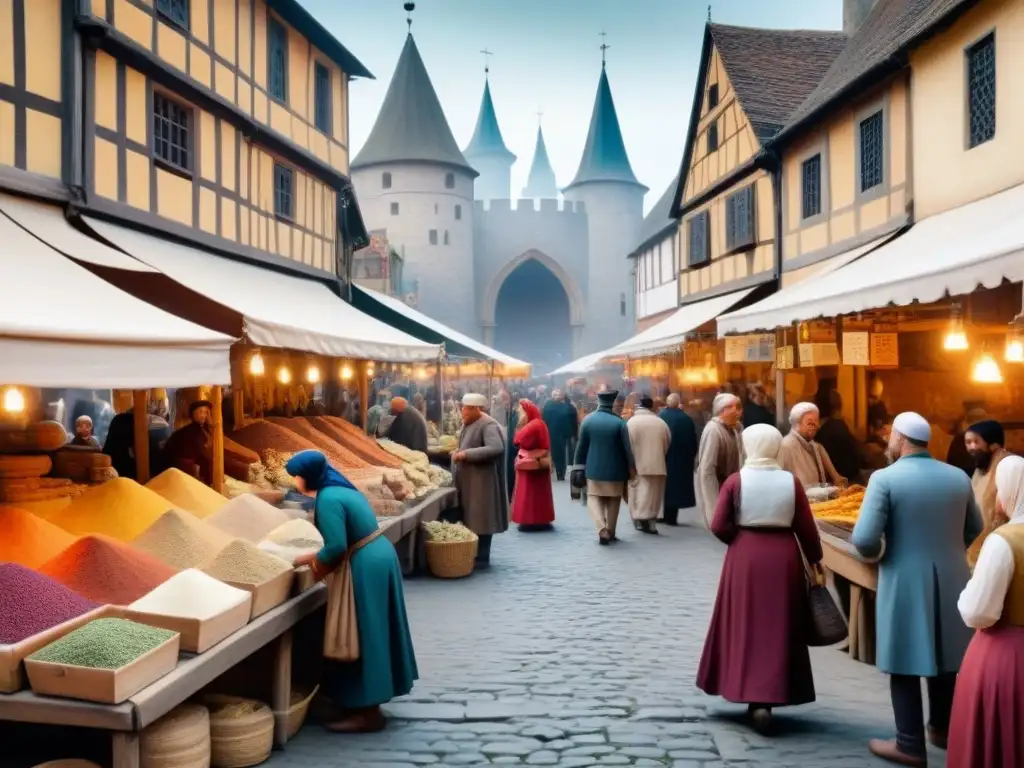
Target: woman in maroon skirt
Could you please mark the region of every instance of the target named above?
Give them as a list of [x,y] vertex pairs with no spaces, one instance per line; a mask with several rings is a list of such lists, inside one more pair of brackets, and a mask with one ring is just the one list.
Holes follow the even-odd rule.
[[977,630],[968,648],[957,678],[949,732],[947,764],[952,768],[1018,768],[1024,765],[1024,524],[1024,458],[1009,455],[998,464],[995,477],[999,507],[1010,520],[987,537],[979,555],[972,578],[960,596],[958,607],[966,624]]
[[815,692],[807,643],[808,625],[807,579],[800,550],[817,569],[822,553],[819,535],[802,484],[776,462],[783,438],[775,426],[753,425],[741,433],[747,459],[741,471],[728,478],[721,488],[711,526],[714,535],[728,545],[713,614],[700,663],[697,684],[705,692],[735,703],[746,703],[755,728],[762,733],[770,730],[772,707],[814,702]]

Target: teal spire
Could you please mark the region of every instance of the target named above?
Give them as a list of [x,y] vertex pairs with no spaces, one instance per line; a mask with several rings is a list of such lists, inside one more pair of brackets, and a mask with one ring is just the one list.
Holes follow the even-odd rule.
[[497,119],[488,80],[486,80],[477,122],[472,138],[464,151],[464,155],[468,158],[486,155],[495,156],[502,156],[513,162],[517,158],[505,145]]
[[522,193],[522,198],[547,199],[555,199],[558,195],[558,191],[555,174],[551,165],[545,143],[542,127],[538,125],[536,144],[532,163],[529,173],[527,184]]
[[626,150],[604,62],[602,68],[587,138],[577,174],[567,189],[589,182],[620,182],[643,186],[635,177]]

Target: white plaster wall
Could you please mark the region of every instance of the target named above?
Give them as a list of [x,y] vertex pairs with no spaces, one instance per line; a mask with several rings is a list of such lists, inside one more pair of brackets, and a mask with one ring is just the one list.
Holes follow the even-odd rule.
[[[359,169],[352,172],[352,178],[367,229],[386,229],[390,244],[403,255],[405,279],[418,281],[419,293],[418,309],[432,318],[474,337],[478,336],[474,290],[475,283],[473,249],[474,180],[467,171],[423,163],[395,163]],[[455,188],[446,190],[445,179],[447,173],[455,173]],[[383,188],[382,174],[391,173],[391,189]],[[431,230],[437,230],[437,245],[430,245],[429,234]],[[391,203],[398,203],[398,215],[391,214]],[[455,206],[461,206],[461,219],[456,219]],[[448,232],[448,245],[444,243],[444,233]]]
[[507,157],[492,155],[467,155],[466,159],[475,170],[480,174],[474,183],[475,199],[482,200],[509,199],[511,190],[511,169],[513,162]]

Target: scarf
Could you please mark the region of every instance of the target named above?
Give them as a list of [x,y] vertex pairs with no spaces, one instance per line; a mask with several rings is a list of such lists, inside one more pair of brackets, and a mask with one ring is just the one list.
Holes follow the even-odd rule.
[[1024,458],[1013,455],[1002,458],[997,467],[995,479],[998,497],[1004,512],[1009,519],[1014,521],[1024,519]]
[[287,463],[285,468],[289,475],[302,477],[306,484],[307,490],[318,491],[330,487],[339,487],[357,490],[355,486],[343,475],[330,465],[323,453],[316,450],[306,450],[295,453]]
[[518,447],[525,450],[550,450],[550,437],[548,428],[542,419],[540,411],[534,403],[527,399],[521,399],[518,406],[523,409],[526,416],[526,423],[521,425],[515,433],[513,443]]
[[753,469],[780,469],[778,458],[782,443],[782,435],[775,427],[764,424],[755,424],[744,430],[742,434],[742,444],[746,458],[743,467]]

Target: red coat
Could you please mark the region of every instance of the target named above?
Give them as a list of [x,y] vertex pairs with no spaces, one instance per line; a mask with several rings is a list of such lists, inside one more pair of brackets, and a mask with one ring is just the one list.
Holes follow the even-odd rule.
[[[519,525],[539,526],[553,523],[555,516],[551,481],[550,468],[532,469],[516,468],[516,480],[512,505],[512,521]],[[537,452],[546,451],[550,456],[550,439],[548,429],[537,406],[528,400],[522,398],[519,402],[527,417],[527,423],[521,426],[515,434],[514,443],[522,452]]]

